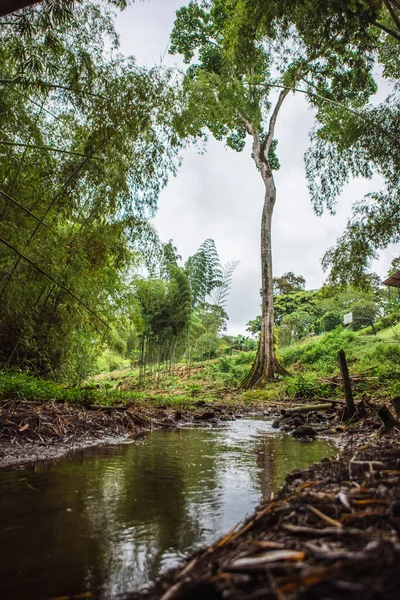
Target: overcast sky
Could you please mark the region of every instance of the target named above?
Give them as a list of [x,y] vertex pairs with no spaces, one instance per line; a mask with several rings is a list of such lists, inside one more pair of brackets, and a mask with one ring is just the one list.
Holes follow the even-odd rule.
[[[195,251],[205,239],[213,237],[222,261],[241,260],[235,272],[227,309],[229,315],[228,332],[232,334],[245,333],[246,322],[260,313],[260,223],[263,200],[263,186],[250,155],[250,140],[244,151],[239,154],[224,147],[223,143],[209,140],[206,154],[200,155],[194,147],[185,152],[183,164],[178,173],[161,195],[155,225],[162,241],[173,240],[184,260]],[[303,156],[308,144],[308,134],[313,124],[313,116],[301,94],[286,98],[278,119],[275,137],[279,140],[278,151],[281,167],[276,174],[277,199],[273,223],[273,254],[274,274],[279,276],[288,270],[305,276],[308,290],[319,287],[325,278],[320,262],[325,250],[332,245],[344,229],[353,202],[372,189],[371,181],[356,180],[351,183],[339,199],[336,216],[316,217],[312,209],[306,185]],[[135,56],[139,65],[154,66],[162,61],[169,66],[180,61],[166,52],[177,8],[187,3],[180,0],[149,0],[142,2],[136,2],[117,17],[117,29],[120,35],[122,53]],[[400,251],[399,246],[388,248],[371,267],[383,278],[391,261]]]

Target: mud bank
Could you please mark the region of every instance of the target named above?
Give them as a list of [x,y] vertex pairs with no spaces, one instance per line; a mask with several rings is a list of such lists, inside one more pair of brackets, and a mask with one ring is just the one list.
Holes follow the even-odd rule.
[[0,408],[0,469],[17,468],[33,468],[40,461],[53,461],[75,453],[81,449],[100,445],[117,444],[134,440],[138,436],[154,428],[170,428],[182,426],[215,426],[241,416],[240,411],[224,405],[215,404],[211,407],[201,402],[188,409],[173,410],[164,406],[146,407],[133,403],[128,406],[118,407],[96,406],[84,407],[52,402],[11,402],[4,402]]
[[[201,400],[177,407],[151,403],[132,402],[123,406],[91,405],[84,406],[70,403],[44,402],[4,401],[0,407],[0,469],[13,468],[34,468],[39,461],[53,461],[75,453],[84,448],[132,441],[138,436],[154,428],[170,428],[190,426],[211,427],[223,425],[227,421],[253,415],[264,416],[273,420],[273,427],[299,438],[313,439],[318,436],[335,436],[340,445],[346,445],[348,438],[348,425],[343,424],[345,406],[338,401],[308,403],[304,401],[295,403],[291,400],[275,403],[245,403],[239,400],[234,400],[209,403]],[[358,432],[379,428],[382,422],[376,419],[375,409],[368,409],[371,416],[363,419],[362,431],[358,425]]]
[[69,403],[4,401],[0,407],[0,469],[17,468],[34,468],[39,461],[53,461],[71,455],[84,448],[132,441],[138,436],[154,428],[170,428],[190,426],[210,427],[223,425],[227,421],[253,415],[262,415],[274,420],[273,426],[296,437],[312,439],[320,435],[343,437],[345,429],[342,424],[343,405],[336,402],[324,404],[316,403],[309,405],[303,402],[296,405],[291,401],[270,404],[255,402],[251,404],[231,400],[225,403],[222,398],[221,402],[194,401],[186,406],[174,407],[157,404],[133,402],[123,406],[90,405],[84,406]]
[[174,570],[157,580],[155,584],[141,593],[132,593],[124,598],[131,600],[194,600],[198,598],[244,600],[267,598],[282,600],[313,599],[398,599],[400,590],[400,571],[398,567],[400,556],[400,438],[399,432],[383,435],[377,441],[376,432],[347,435],[346,448],[333,460],[325,459],[305,471],[291,473],[276,497],[212,546],[192,557],[183,568]]

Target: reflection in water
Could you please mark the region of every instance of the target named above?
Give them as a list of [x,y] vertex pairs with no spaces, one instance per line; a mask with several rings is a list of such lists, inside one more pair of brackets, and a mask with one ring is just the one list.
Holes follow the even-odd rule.
[[81,457],[64,461],[50,468],[42,468],[35,472],[0,473],[0,597],[22,600],[69,596],[91,592],[96,599],[116,598],[122,592],[148,581],[200,545],[210,543],[229,530],[258,504],[262,498],[266,501],[291,469],[305,467],[324,456],[333,455],[334,447],[326,440],[306,444],[272,431],[267,420],[242,420],[231,423],[224,429],[199,429],[153,432],[140,442],[87,452]]

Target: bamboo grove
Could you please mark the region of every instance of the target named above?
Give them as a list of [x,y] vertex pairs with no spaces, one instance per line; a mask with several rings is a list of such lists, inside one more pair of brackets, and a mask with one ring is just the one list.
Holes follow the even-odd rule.
[[2,366],[30,369],[43,375],[70,380],[81,379],[90,372],[97,349],[106,342],[113,343],[113,325],[128,317],[132,301],[131,274],[138,264],[149,263],[157,245],[157,236],[149,220],[156,210],[158,195],[178,165],[180,145],[171,127],[175,95],[169,72],[161,69],[148,70],[137,67],[133,59],[122,57],[118,52],[112,16],[105,6],[84,2],[70,12],[58,14],[54,4],[3,18],[1,22],[0,57],[0,115],[1,127],[0,150],[0,291],[1,301],[0,328],[0,362]]

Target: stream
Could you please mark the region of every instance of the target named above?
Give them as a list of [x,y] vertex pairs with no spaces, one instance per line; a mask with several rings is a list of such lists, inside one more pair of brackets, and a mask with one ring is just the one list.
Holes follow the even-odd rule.
[[42,600],[76,598],[112,599],[155,578],[160,572],[176,564],[198,547],[213,542],[228,531],[263,500],[268,500],[291,470],[306,468],[313,462],[336,453],[334,442],[322,439],[308,444],[271,429],[271,421],[253,418],[236,420],[221,428],[205,429],[201,428],[154,431],[134,443],[91,449],[47,467],[41,466],[35,471],[0,472],[0,598],[14,600]]

